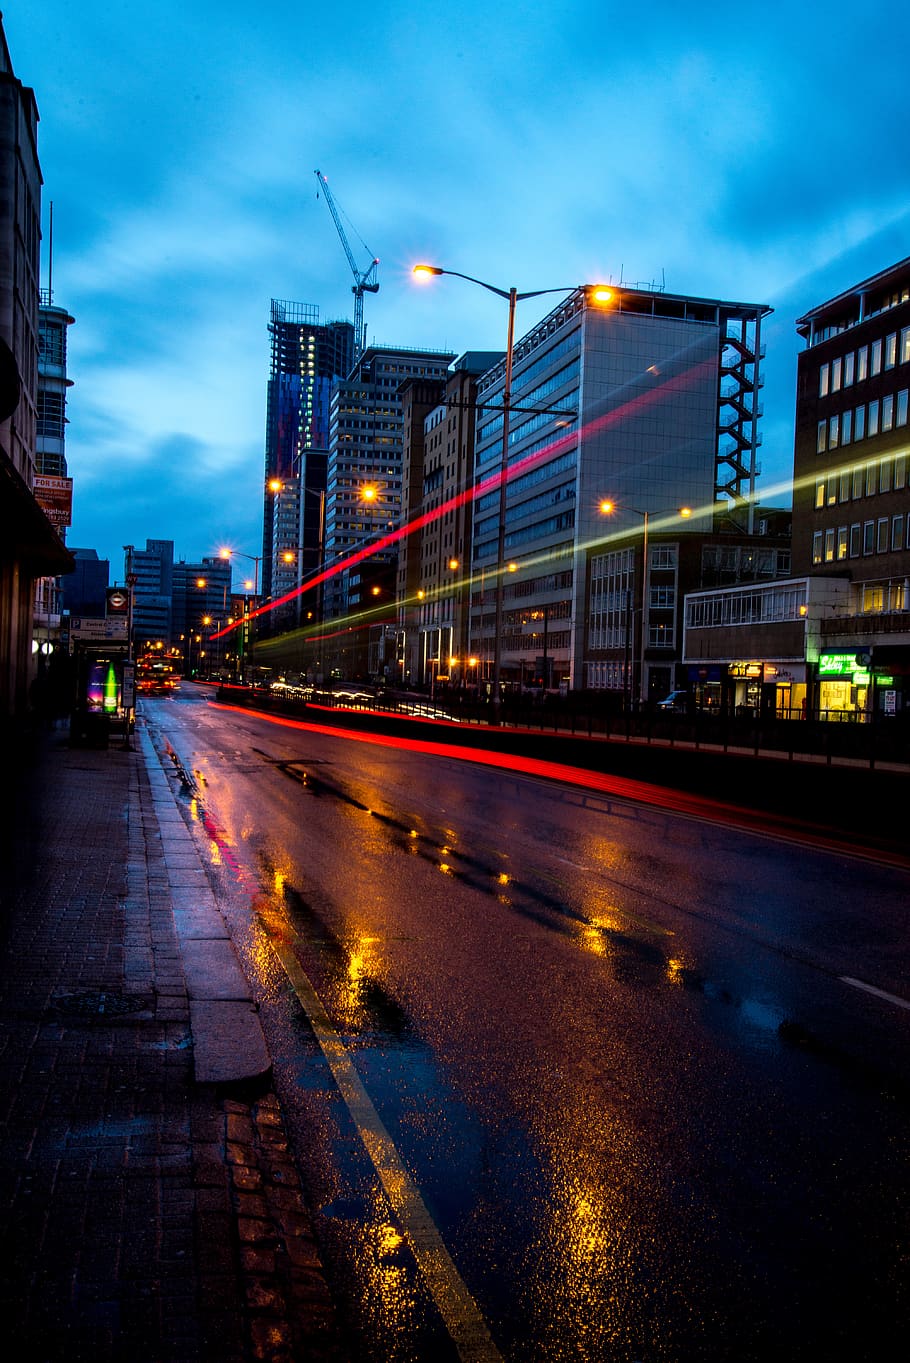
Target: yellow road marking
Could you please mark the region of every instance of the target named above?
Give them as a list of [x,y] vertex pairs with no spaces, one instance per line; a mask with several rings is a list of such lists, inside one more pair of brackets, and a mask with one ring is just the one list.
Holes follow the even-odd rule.
[[463,1363],[504,1363],[485,1321],[452,1260],[417,1187],[407,1171],[346,1050],[290,944],[270,938],[270,944],[285,971],[302,1006],[385,1191],[397,1215],[434,1301]]

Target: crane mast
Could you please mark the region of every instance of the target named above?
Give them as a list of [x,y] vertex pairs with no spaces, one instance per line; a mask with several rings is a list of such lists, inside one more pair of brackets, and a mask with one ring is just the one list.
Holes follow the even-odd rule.
[[[378,258],[372,258],[368,267],[364,270],[359,270],[354,255],[347,238],[337,207],[324,175],[317,169],[315,174],[323,192],[355,281],[351,288],[354,298],[354,357],[356,362],[363,352],[366,342],[363,314],[363,296],[365,292],[376,293],[380,290],[377,275],[379,262]],[[361,243],[368,252],[369,249],[361,239]]]

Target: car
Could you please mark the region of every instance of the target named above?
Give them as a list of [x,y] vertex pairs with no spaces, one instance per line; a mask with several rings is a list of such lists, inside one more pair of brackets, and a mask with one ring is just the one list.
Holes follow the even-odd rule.
[[657,703],[657,709],[664,712],[686,713],[689,707],[690,700],[688,691],[683,690],[675,690]]

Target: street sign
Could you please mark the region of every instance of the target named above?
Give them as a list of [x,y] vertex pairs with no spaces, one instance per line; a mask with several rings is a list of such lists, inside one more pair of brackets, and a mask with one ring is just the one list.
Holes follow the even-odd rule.
[[72,639],[81,639],[95,641],[106,641],[127,642],[127,619],[123,617],[104,618],[88,617],[72,617],[70,624],[70,635]]

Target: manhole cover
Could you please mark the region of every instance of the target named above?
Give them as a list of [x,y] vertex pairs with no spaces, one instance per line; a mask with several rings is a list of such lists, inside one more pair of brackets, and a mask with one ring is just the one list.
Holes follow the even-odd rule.
[[146,1010],[149,1006],[147,999],[134,995],[123,995],[105,992],[94,992],[84,994],[64,996],[55,1001],[54,1006],[56,1010],[67,1014],[88,1017],[96,1017],[128,1014]]

